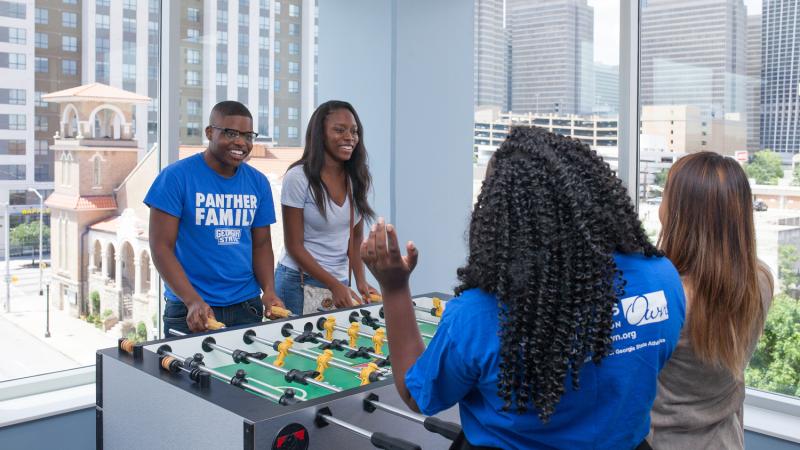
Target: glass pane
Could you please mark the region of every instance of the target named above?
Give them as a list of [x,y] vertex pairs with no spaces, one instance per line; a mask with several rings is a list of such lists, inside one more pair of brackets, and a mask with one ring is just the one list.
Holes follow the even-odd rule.
[[477,198],[488,160],[507,135],[510,126],[518,124],[533,125],[561,134],[577,138],[587,143],[615,167],[617,155],[617,129],[619,102],[619,2],[604,0],[560,0],[554,1],[526,0],[475,0],[475,121],[473,154],[474,166],[473,195]]
[[[114,346],[119,336],[154,337],[156,332],[157,288],[147,245],[139,236],[146,231],[146,219],[138,205],[127,201],[147,175],[145,162],[158,156],[153,150],[157,139],[158,28],[159,0],[59,2],[11,0],[0,14],[0,41],[9,33],[0,53],[4,89],[0,89],[0,203],[8,202],[9,237],[8,258],[1,269],[8,274],[1,285],[0,331],[5,362],[0,369],[0,381],[94,364],[96,349]],[[121,30],[121,39],[112,39],[111,30]]]
[[800,41],[789,24],[797,21],[800,8],[795,0],[724,0],[705,2],[701,8],[692,0],[647,0],[641,7],[639,211],[648,233],[655,240],[660,230],[658,212],[667,171],[681,156],[702,151],[716,152],[735,159],[742,164],[749,177],[753,194],[758,258],[767,264],[776,280],[776,294],[761,341],[746,373],[746,382],[751,387],[797,396],[800,392],[800,362],[794,354],[800,334],[799,274],[800,212],[799,177],[794,170],[800,142],[799,98],[800,74],[797,70]]

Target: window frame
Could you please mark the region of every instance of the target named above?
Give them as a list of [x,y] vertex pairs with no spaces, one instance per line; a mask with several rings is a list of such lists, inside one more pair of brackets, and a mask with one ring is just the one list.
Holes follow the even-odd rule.
[[[619,158],[620,166],[619,175],[631,193],[638,192],[639,147],[638,138],[638,101],[639,2],[628,2],[620,0],[620,83]],[[95,366],[88,366],[58,372],[43,374],[21,379],[0,382],[0,404],[18,399],[46,393],[50,399],[56,391],[64,394],[69,400],[50,401],[35,412],[23,411],[22,416],[13,418],[0,426],[23,422],[81,409],[94,407]],[[179,1],[167,2],[161,1],[160,6],[159,79],[158,115],[160,123],[177,123],[180,112],[179,92],[180,84],[180,66],[160,63],[180,55],[177,43],[181,41],[180,28],[181,5]],[[769,424],[776,424],[775,415],[786,416],[800,435],[800,399],[746,388],[745,407],[745,429],[795,442],[800,442],[800,436],[787,436],[786,429],[777,429]],[[178,159],[177,153],[179,129],[175,127],[159,127],[158,154],[159,170]],[[755,410],[761,410],[771,419],[759,424],[752,424]],[[281,1],[275,1],[272,14],[281,15]],[[159,311],[162,306],[161,293],[162,286],[160,278],[155,281],[159,287]],[[278,125],[272,129],[277,138]],[[34,18],[37,24],[39,19],[35,11]]]

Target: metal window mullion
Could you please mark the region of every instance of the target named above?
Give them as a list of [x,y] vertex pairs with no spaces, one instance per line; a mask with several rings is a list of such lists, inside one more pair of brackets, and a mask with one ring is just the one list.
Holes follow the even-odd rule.
[[639,167],[639,85],[640,5],[638,1],[620,1],[620,104],[618,142],[618,170],[617,174],[627,188],[634,204],[638,210]]

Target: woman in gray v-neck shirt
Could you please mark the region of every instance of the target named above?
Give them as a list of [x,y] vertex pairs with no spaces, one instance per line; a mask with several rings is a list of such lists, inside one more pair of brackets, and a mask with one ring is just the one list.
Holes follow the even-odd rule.
[[[319,106],[310,119],[306,135],[306,142],[302,158],[294,163],[284,176],[281,195],[285,246],[275,273],[276,293],[294,314],[303,314],[304,294],[303,284],[330,290],[332,306],[344,307],[368,300],[378,292],[367,283],[359,249],[363,236],[364,219],[373,219],[374,213],[367,200],[367,195],[372,186],[363,137],[363,128],[355,110],[348,102],[330,101]],[[351,270],[358,293],[351,289]]]
[[686,292],[687,318],[677,347],[659,377],[657,396],[651,412],[651,430],[648,440],[654,449],[741,449],[744,445],[743,427],[744,371],[762,331],[773,294],[773,280],[768,268],[756,258],[752,198],[748,178],[737,161],[709,152],[702,152],[683,157],[670,169],[659,214],[663,226],[658,244],[679,271]]

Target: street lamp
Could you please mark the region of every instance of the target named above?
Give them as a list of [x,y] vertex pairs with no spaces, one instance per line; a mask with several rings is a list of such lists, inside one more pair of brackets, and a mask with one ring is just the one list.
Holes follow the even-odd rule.
[[39,267],[40,275],[39,288],[40,286],[39,295],[42,296],[43,294],[43,277],[42,256],[43,234],[43,197],[38,190],[32,187],[28,187],[28,191],[33,193],[37,195],[40,201],[39,216]]

